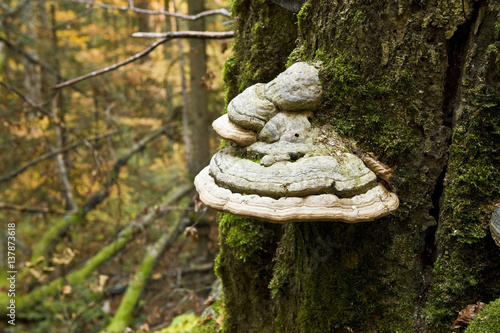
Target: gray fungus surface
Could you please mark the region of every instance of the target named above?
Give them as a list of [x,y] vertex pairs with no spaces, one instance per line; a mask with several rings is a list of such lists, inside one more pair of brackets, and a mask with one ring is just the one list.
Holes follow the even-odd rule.
[[377,176],[355,155],[351,153],[337,139],[338,135],[332,131],[313,127],[310,122],[315,110],[321,103],[322,90],[318,75],[318,70],[315,66],[300,62],[291,66],[268,84],[259,83],[249,87],[229,103],[227,114],[214,121],[213,128],[222,137],[232,143],[213,155],[210,164],[195,177],[195,185],[201,199],[207,206],[234,214],[274,222],[326,221],[355,222],[370,221],[388,214],[397,209],[399,201],[396,195],[377,182]]

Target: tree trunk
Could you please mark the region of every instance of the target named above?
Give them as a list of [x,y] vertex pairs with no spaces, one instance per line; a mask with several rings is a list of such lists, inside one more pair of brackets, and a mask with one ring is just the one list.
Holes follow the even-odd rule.
[[323,104],[315,113],[316,121],[355,141],[361,151],[375,153],[382,162],[396,168],[392,182],[402,204],[395,214],[372,222],[353,224],[331,222],[293,223],[281,226],[222,214],[220,220],[221,251],[215,269],[223,281],[226,306],[225,331],[233,332],[448,332],[460,309],[479,300],[487,303],[500,297],[499,251],[489,233],[488,222],[495,205],[500,205],[500,75],[498,2],[458,0],[438,1],[307,1],[297,15],[271,1],[238,0],[233,3],[237,35],[233,56],[226,62],[224,74],[230,100],[247,87],[258,82],[268,82],[292,63],[299,61],[322,61],[320,76],[324,92]]
[[[204,81],[207,72],[205,43],[205,39],[189,39],[190,51],[189,55],[190,67],[190,124],[192,140],[192,153],[189,172],[195,175],[208,164],[210,159],[209,150],[209,134],[210,118],[208,112],[208,100],[207,87]],[[204,0],[188,0],[189,14],[194,15],[205,11]],[[189,29],[195,31],[205,31],[205,21],[204,18],[189,22]]]

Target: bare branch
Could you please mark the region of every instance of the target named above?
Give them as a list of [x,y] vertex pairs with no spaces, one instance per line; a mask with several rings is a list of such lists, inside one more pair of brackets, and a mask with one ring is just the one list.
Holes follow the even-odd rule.
[[12,16],[18,13],[25,5],[29,3],[29,0],[24,0],[24,1],[20,3],[17,7],[13,8],[11,8],[6,5],[2,3],[0,3],[0,8],[4,11],[0,16],[0,25],[2,24],[3,20],[7,17]]
[[54,210],[48,208],[42,207],[28,207],[19,205],[9,204],[1,202],[0,203],[0,209],[11,210],[28,213],[37,213],[52,214],[65,215],[71,213],[72,213],[72,211],[68,211]]
[[25,57],[30,63],[41,66],[46,71],[60,79],[62,79],[59,74],[55,69],[48,65],[42,63],[37,59],[36,59],[27,52],[12,43],[4,38],[0,36],[0,41],[1,41],[10,48]]
[[66,126],[58,117],[54,117],[50,112],[44,109],[41,105],[36,103],[29,98],[16,88],[5,82],[1,81],[0,80],[0,85],[4,86],[4,87],[13,92],[17,95],[27,103],[34,109],[38,111],[49,118],[52,122],[54,124],[62,128],[66,128]]
[[[56,160],[59,173],[59,177],[64,189],[65,205],[65,210],[76,210],[77,206],[76,202],[74,198],[72,187],[69,178],[70,180],[69,172],[67,166],[67,161],[63,152],[56,155]],[[56,146],[58,150],[61,150],[64,146],[66,139],[66,131],[58,127],[55,128],[56,140]],[[58,112],[59,108],[58,104],[59,100],[57,94],[53,97],[51,105],[52,113],[54,119],[58,117]]]
[[88,213],[94,209],[108,197],[110,193],[110,187],[117,183],[121,169],[126,165],[131,157],[138,152],[143,150],[149,143],[168,131],[170,125],[165,125],[152,133],[135,144],[128,152],[115,162],[108,178],[99,191],[93,194],[76,212],[65,218],[60,220],[49,228],[37,243],[33,246],[32,253],[32,257],[31,261],[33,262],[40,256],[47,258],[47,253],[51,251],[50,247],[53,246],[62,235],[66,234],[70,226],[80,223]]
[[10,180],[17,176],[29,168],[45,160],[53,157],[59,154],[70,150],[75,148],[80,145],[84,144],[89,141],[97,141],[101,139],[110,137],[118,133],[118,130],[113,132],[107,133],[84,139],[78,141],[65,147],[43,155],[36,159],[31,161],[19,168],[15,170],[7,175],[0,178],[0,183]]
[[136,60],[147,55],[157,47],[162,44],[170,40],[177,38],[194,38],[217,39],[225,39],[233,37],[234,31],[222,32],[194,31],[180,31],[178,32],[171,32],[165,33],[165,37],[157,41],[144,50],[125,60],[104,68],[55,85],[53,88],[57,89],[74,84],[92,77],[106,73],[110,71],[115,70]]
[[148,136],[144,138],[134,145],[128,152],[115,162],[111,171],[110,177],[108,179],[103,185],[101,190],[92,196],[85,204],[82,209],[85,214],[92,210],[106,198],[108,197],[109,193],[109,188],[117,182],[120,171],[122,167],[126,165],[131,157],[138,152],[144,150],[148,143],[156,139],[161,135],[166,133],[170,126],[169,124],[163,126],[159,129]]
[[208,16],[217,15],[222,15],[228,17],[232,17],[229,11],[225,9],[219,9],[204,11],[195,15],[189,15],[178,13],[165,11],[163,10],[158,11],[136,7],[133,5],[133,1],[130,1],[129,6],[120,6],[101,3],[90,0],[70,0],[71,2],[83,4],[87,4],[87,7],[94,7],[127,11],[132,11],[143,14],[154,15],[159,15],[170,16],[182,19],[189,20],[197,20],[204,17]]
[[61,28],[61,27],[65,28],[69,25],[78,20],[82,17],[92,12],[95,8],[88,8],[84,10],[75,15],[75,17],[69,20],[62,22],[59,23],[51,28],[52,30]]
[[[46,64],[41,62],[37,59],[21,48],[4,38],[0,34],[0,42],[2,42],[9,48],[23,56],[27,60],[31,63],[40,66],[41,68],[55,77],[61,82],[67,79],[60,75],[58,71]],[[87,96],[87,94],[77,88],[72,88],[76,91],[80,93],[85,96]]]
[[[16,310],[21,311],[29,304],[35,304],[46,299],[49,295],[53,295],[60,291],[62,285],[69,284],[75,286],[85,281],[91,273],[95,271],[100,266],[112,258],[132,240],[134,236],[154,222],[161,215],[156,213],[154,209],[149,209],[147,215],[138,217],[133,220],[123,229],[119,232],[115,239],[105,246],[95,255],[84,263],[79,268],[67,275],[61,277],[49,283],[44,284],[29,293],[25,298],[26,302],[22,302]],[[192,189],[192,184],[175,187],[161,205],[161,206],[173,204],[187,195]],[[4,307],[4,299],[0,299],[0,305]],[[186,270],[186,274],[191,272]]]

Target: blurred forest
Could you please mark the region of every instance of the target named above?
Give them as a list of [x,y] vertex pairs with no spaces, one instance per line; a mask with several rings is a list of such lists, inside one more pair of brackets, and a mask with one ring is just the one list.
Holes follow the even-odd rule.
[[[214,214],[198,208],[191,180],[219,143],[209,126],[224,108],[224,89],[221,76],[223,63],[231,51],[231,23],[227,0],[191,0],[4,0],[0,2],[0,172],[1,270],[1,327],[6,332],[123,332],[128,326],[134,331],[175,332],[166,328],[175,316],[185,313],[201,316],[216,278],[213,272],[213,261],[218,245]],[[8,271],[15,271],[15,326],[8,324],[7,307],[10,301]],[[226,32],[222,34],[200,34],[194,38],[183,38],[185,31]],[[10,241],[7,226],[15,225],[15,247]],[[137,32],[158,34],[134,37]]]

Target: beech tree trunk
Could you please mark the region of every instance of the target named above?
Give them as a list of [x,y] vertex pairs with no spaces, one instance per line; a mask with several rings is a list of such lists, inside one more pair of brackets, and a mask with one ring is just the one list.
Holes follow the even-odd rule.
[[488,303],[500,297],[500,250],[491,239],[488,224],[494,206],[500,205],[500,33],[499,2],[491,0],[393,1],[306,1],[298,14],[277,5],[285,1],[261,1],[237,0],[232,3],[237,35],[232,57],[226,62],[224,74],[230,100],[247,87],[258,82],[268,82],[292,63],[299,61],[322,61],[320,76],[324,92],[323,104],[315,113],[316,123],[329,125],[340,134],[355,141],[361,151],[374,153],[380,161],[396,169],[392,183],[401,201],[400,207],[393,215],[371,222],[352,224],[329,222],[274,224],[222,214],[220,218],[221,251],[215,268],[224,285],[225,332],[448,332],[459,311],[469,304],[481,301]]

